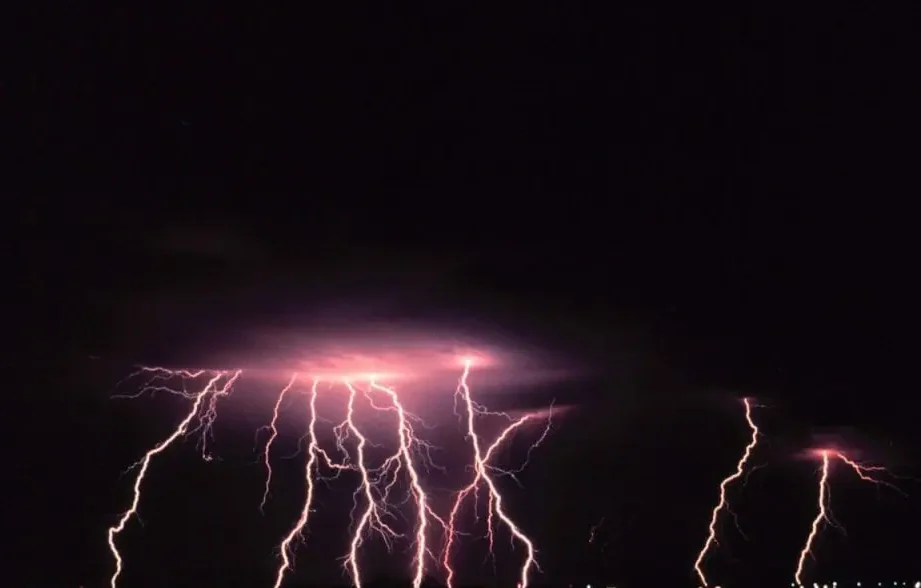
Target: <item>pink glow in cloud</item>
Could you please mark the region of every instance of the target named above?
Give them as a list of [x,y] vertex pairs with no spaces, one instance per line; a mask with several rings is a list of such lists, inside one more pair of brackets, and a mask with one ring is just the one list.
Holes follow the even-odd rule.
[[468,360],[478,373],[482,389],[499,392],[499,387],[514,384],[519,392],[521,386],[557,381],[571,375],[572,371],[552,364],[544,354],[518,351],[494,344],[460,342],[456,337],[428,335],[392,328],[365,332],[325,330],[321,333],[260,330],[253,339],[256,344],[249,349],[219,356],[220,365],[243,365],[249,374],[258,373],[267,378],[286,378],[293,372],[322,380],[358,380],[373,379],[406,387],[450,385]]

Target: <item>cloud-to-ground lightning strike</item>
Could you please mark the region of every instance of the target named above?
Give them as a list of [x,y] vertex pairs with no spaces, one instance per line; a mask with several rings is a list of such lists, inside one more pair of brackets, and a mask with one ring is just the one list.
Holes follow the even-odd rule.
[[888,472],[885,468],[878,466],[867,466],[851,459],[839,451],[828,449],[822,449],[817,452],[821,460],[820,473],[818,487],[817,514],[811,523],[810,530],[803,548],[800,553],[794,577],[796,584],[802,584],[802,578],[807,556],[814,559],[813,544],[819,533],[823,524],[838,526],[834,520],[830,506],[830,488],[829,479],[831,463],[831,459],[836,458],[851,468],[861,480],[878,485],[885,485],[901,493],[899,489],[891,483],[874,478],[869,472]]
[[717,525],[719,516],[722,510],[729,509],[727,498],[727,490],[730,485],[744,475],[746,466],[757,444],[760,433],[752,417],[752,405],[749,399],[743,399],[745,411],[745,418],[751,433],[750,440],[737,464],[734,472],[721,481],[719,488],[719,499],[717,505],[713,508],[708,529],[708,535],[704,545],[697,557],[694,565],[694,569],[703,586],[707,586],[708,582],[702,568],[703,562],[710,548],[717,544]]
[[[500,434],[488,448],[483,458],[484,468],[480,469],[475,468],[474,480],[456,494],[454,502],[448,518],[446,540],[442,561],[447,573],[447,584],[449,588],[453,586],[454,571],[451,565],[451,556],[454,540],[458,533],[456,529],[456,520],[467,497],[471,495],[476,499],[476,493],[487,474],[485,468],[498,469],[491,465],[491,459],[496,450],[511,436],[514,431],[537,416],[532,414],[523,416],[511,422]],[[491,554],[494,541],[493,520],[495,509],[495,496],[490,488],[487,518],[487,535]]]
[[[357,393],[355,386],[350,382],[346,382],[349,396],[346,420],[342,424],[347,428],[339,428],[357,439],[356,453],[357,459],[357,468],[361,478],[360,487],[354,492],[353,523],[354,528],[348,554],[344,557],[345,566],[350,574],[354,585],[361,588],[361,570],[358,562],[360,549],[366,534],[374,532],[381,535],[389,550],[391,545],[390,539],[403,536],[389,525],[385,520],[390,514],[386,501],[377,496],[375,480],[380,479],[389,472],[393,473],[394,479],[402,464],[397,459],[398,453],[387,458],[381,468],[369,471],[365,451],[368,441],[355,423],[354,406]],[[358,506],[359,497],[363,497],[366,502],[364,510],[356,524],[354,520],[354,513]],[[344,437],[339,436],[340,448],[344,441]]]
[[[398,417],[399,454],[409,475],[412,493],[417,509],[417,519],[416,534],[414,539],[416,548],[413,564],[415,568],[413,583],[414,588],[420,588],[424,578],[426,556],[432,555],[427,547],[427,530],[430,517],[440,521],[439,517],[432,512],[428,498],[422,487],[418,471],[413,462],[411,453],[412,445],[416,439],[404,409],[397,394],[393,389],[376,384],[372,381],[371,385],[372,389],[384,392],[391,400]],[[355,557],[353,552],[349,557]]]
[[[334,428],[338,450],[348,455],[345,443],[350,438],[356,439],[355,464],[348,462],[336,463],[319,446],[316,433],[316,400],[319,381],[315,380],[311,390],[308,459],[306,470],[307,492],[303,509],[298,521],[281,543],[282,563],[277,572],[275,588],[280,586],[285,572],[291,569],[291,551],[293,541],[301,535],[306,525],[312,503],[318,458],[322,456],[325,467],[338,471],[351,470],[360,474],[361,482],[353,494],[352,524],[353,532],[348,554],[344,558],[344,566],[354,585],[360,588],[362,575],[359,563],[359,551],[367,536],[375,534],[380,535],[389,550],[392,539],[402,537],[387,521],[394,517],[388,499],[401,471],[407,471],[411,485],[410,494],[417,508],[417,530],[415,534],[415,546],[413,586],[421,586],[425,572],[425,556],[430,554],[427,544],[427,529],[430,519],[445,525],[430,507],[412,453],[421,453],[426,458],[428,445],[416,436],[410,422],[414,418],[403,407],[396,392],[369,379],[364,395],[375,410],[394,411],[398,414],[398,449],[374,469],[367,464],[366,448],[370,443],[357,424],[355,403],[359,395],[358,385],[349,379],[343,379],[341,386],[348,391],[347,412],[345,419]],[[380,406],[373,401],[374,391],[385,393],[391,400],[391,406]],[[356,514],[363,499],[364,508],[356,520]]]
[[[292,543],[300,536],[307,524],[313,501],[315,487],[314,482],[314,473],[316,469],[318,457],[322,454],[326,459],[327,464],[333,468],[346,468],[346,465],[335,464],[319,447],[316,434],[316,405],[318,381],[314,380],[310,388],[309,399],[309,412],[307,460],[305,471],[306,490],[304,503],[296,523],[282,541],[279,548],[280,555],[282,562],[277,571],[274,588],[279,588],[283,581],[285,573],[292,568]],[[277,408],[281,398],[298,377],[294,375],[288,387],[282,390],[273,415],[273,423],[277,418]],[[268,457],[269,447],[267,442],[266,452],[267,488],[271,475],[271,470],[268,464]]]
[[268,427],[270,431],[270,435],[266,443],[263,454],[263,460],[266,470],[266,476],[263,496],[259,506],[261,512],[263,510],[269,494],[271,485],[272,472],[270,460],[270,453],[272,445],[278,435],[277,424],[280,408],[286,394],[294,385],[297,379],[297,374],[294,374],[288,384],[283,388],[278,397],[273,409],[272,419]]
[[[116,588],[118,578],[123,569],[123,559],[115,544],[116,536],[123,531],[131,518],[137,514],[141,495],[141,488],[153,457],[165,450],[178,439],[194,431],[203,430],[205,435],[209,433],[214,421],[216,401],[218,397],[229,394],[234,383],[242,372],[236,371],[231,374],[220,372],[213,374],[205,387],[199,393],[195,394],[192,406],[185,417],[171,434],[148,451],[141,460],[131,467],[140,466],[133,485],[133,496],[130,508],[123,513],[115,526],[108,529],[108,544],[117,566],[110,580],[110,588]],[[153,379],[163,379],[174,374],[160,368],[146,368],[142,371],[153,373]],[[194,378],[200,376],[203,372],[176,372],[177,376]],[[199,425],[190,431],[190,425],[197,417]],[[221,378],[225,378],[223,385],[219,385]]]
[[[489,502],[487,520],[489,545],[491,553],[494,535],[493,528],[493,515],[497,516],[506,526],[514,538],[523,544],[526,550],[526,557],[521,569],[517,588],[526,588],[528,584],[530,569],[537,566],[534,543],[512,520],[503,508],[503,497],[499,492],[491,472],[505,473],[489,463],[494,452],[512,432],[536,415],[526,415],[510,423],[483,453],[475,425],[475,416],[485,414],[501,414],[487,411],[472,399],[468,379],[472,361],[466,360],[461,378],[456,393],[464,403],[466,414],[467,436],[473,446],[474,454],[474,479],[469,485],[458,492],[448,520],[447,541],[444,549],[443,564],[447,572],[447,586],[452,588],[454,572],[450,564],[451,550],[456,533],[455,522],[459,511],[468,494],[475,494],[482,482],[488,490]],[[547,427],[532,448],[537,446],[545,437],[549,429],[549,418]]]
[[[450,583],[455,573],[450,563],[456,536],[457,516],[465,499],[485,485],[489,494],[488,535],[492,548],[494,515],[509,528],[510,534],[527,548],[527,556],[517,585],[526,588],[531,567],[536,567],[534,543],[510,520],[493,477],[497,475],[515,476],[527,463],[531,450],[520,469],[502,470],[493,463],[497,450],[517,430],[529,422],[543,420],[548,424],[532,449],[546,437],[550,424],[549,411],[530,413],[514,418],[508,414],[488,411],[472,399],[467,380],[472,364],[466,360],[459,384],[455,391],[455,409],[461,399],[466,407],[466,437],[473,443],[475,479],[457,494],[447,521],[436,513],[425,489],[420,468],[438,467],[431,460],[432,445],[418,436],[413,425],[424,424],[419,417],[407,410],[395,387],[378,382],[381,377],[371,374],[329,374],[293,373],[274,401],[270,423],[265,427],[270,433],[260,456],[266,473],[259,509],[264,509],[272,485],[271,450],[279,435],[278,424],[284,399],[295,393],[307,396],[306,463],[304,467],[304,501],[297,519],[277,547],[280,559],[272,588],[279,588],[294,569],[294,549],[305,538],[319,480],[326,482],[347,472],[360,478],[354,491],[348,552],[342,559],[344,571],[356,588],[361,588],[363,573],[359,555],[364,541],[377,535],[390,551],[394,539],[412,541],[412,587],[420,588],[428,571],[429,562],[442,565]],[[153,457],[181,438],[200,431],[202,458],[210,459],[205,443],[212,435],[218,398],[227,395],[243,371],[170,370],[163,368],[141,368],[150,378],[138,393],[165,391],[192,400],[192,407],[171,435],[149,450],[135,466],[140,466],[135,482],[132,504],[109,531],[108,541],[116,566],[109,586],[116,588],[124,563],[114,541],[138,510],[141,488]],[[394,449],[378,466],[371,463],[368,447],[379,447],[364,434],[359,406],[395,416],[394,430],[396,441]],[[333,429],[336,451],[328,452],[321,447],[317,429],[319,396],[326,393],[346,399],[346,415]],[[475,429],[475,416],[500,415],[509,422],[484,453]],[[408,501],[416,512],[411,534],[397,531],[398,508]],[[440,529],[444,536],[444,548],[439,557],[433,552],[431,533]],[[208,375],[208,382],[199,392],[187,392],[185,384]],[[392,497],[402,479],[408,487],[406,499]],[[167,384],[179,377],[183,387],[174,390]]]

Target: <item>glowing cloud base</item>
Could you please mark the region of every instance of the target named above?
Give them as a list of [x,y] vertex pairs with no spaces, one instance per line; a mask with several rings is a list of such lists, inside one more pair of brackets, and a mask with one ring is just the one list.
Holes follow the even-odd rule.
[[[484,490],[488,498],[486,528],[491,553],[497,526],[504,526],[515,541],[523,547],[525,556],[516,582],[519,588],[527,588],[532,574],[538,568],[533,540],[513,521],[496,481],[499,476],[512,475],[522,470],[502,470],[492,462],[498,449],[519,429],[532,422],[543,422],[545,426],[531,450],[543,441],[549,431],[551,409],[517,416],[490,411],[474,400],[468,380],[474,360],[466,358],[456,364],[462,371],[454,393],[454,408],[473,451],[471,462],[472,480],[455,494],[448,514],[442,517],[434,510],[420,471],[434,466],[429,452],[434,448],[417,434],[416,427],[425,425],[419,417],[408,411],[395,385],[384,383],[407,375],[377,361],[373,366],[375,372],[343,370],[325,363],[324,368],[294,373],[277,396],[267,430],[269,434],[261,456],[267,474],[259,509],[267,503],[272,485],[271,450],[279,434],[277,427],[283,401],[289,394],[307,395],[308,417],[303,506],[301,512],[278,546],[279,561],[272,588],[279,588],[294,571],[294,550],[306,539],[317,483],[335,478],[345,471],[357,474],[358,484],[354,491],[351,515],[351,537],[342,559],[343,570],[355,587],[362,587],[361,549],[364,542],[378,537],[390,550],[397,539],[410,543],[413,554],[410,572],[413,588],[419,588],[430,571],[439,568],[450,588],[457,573],[451,561],[459,542],[459,515],[465,502]],[[208,447],[217,413],[217,401],[229,395],[245,371],[172,370],[159,367],[143,367],[134,375],[147,377],[142,389],[131,397],[162,390],[191,400],[190,408],[173,432],[151,448],[131,469],[135,471],[131,504],[108,531],[108,544],[115,564],[109,587],[116,588],[126,563],[116,540],[132,520],[136,519],[150,463],[180,439],[199,433],[198,443],[203,459],[211,460]],[[391,415],[396,441],[391,454],[378,464],[372,464],[367,451],[373,444],[363,431],[367,424],[358,413],[359,407]],[[346,417],[333,427],[335,451],[322,448],[318,437],[318,398],[335,390],[344,394]],[[406,486],[415,514],[411,533],[402,533],[394,527],[396,509],[406,501],[395,496]],[[485,444],[477,431],[477,418],[487,416],[499,417],[505,426],[491,444]],[[188,391],[189,382],[198,384],[198,391]]]

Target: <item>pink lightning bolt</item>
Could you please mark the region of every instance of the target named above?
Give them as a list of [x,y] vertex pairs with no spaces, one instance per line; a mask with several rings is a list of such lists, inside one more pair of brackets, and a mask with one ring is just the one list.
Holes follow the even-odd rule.
[[[178,439],[192,432],[204,429],[207,434],[214,421],[213,409],[217,398],[229,394],[232,387],[241,372],[237,371],[225,381],[224,386],[217,386],[220,379],[226,375],[223,371],[214,374],[203,389],[194,396],[194,401],[188,413],[171,434],[147,452],[136,465],[141,464],[133,485],[133,498],[130,508],[122,514],[116,525],[108,529],[108,544],[117,566],[110,580],[110,588],[116,588],[118,579],[123,569],[123,560],[115,544],[115,537],[125,529],[128,522],[137,514],[141,495],[141,487],[153,457],[163,452]],[[169,372],[160,368],[149,368],[144,371],[153,371],[158,379],[171,374],[187,377],[195,377],[203,372]],[[189,426],[197,416],[200,424],[190,431]],[[188,397],[184,390],[179,392],[162,388]],[[208,407],[205,411],[199,414],[206,402]]]
[[[447,526],[447,540],[443,555],[442,563],[447,572],[447,584],[449,588],[453,586],[454,571],[450,564],[451,549],[456,535],[456,519],[464,502],[468,496],[475,493],[485,476],[485,468],[477,470],[473,481],[456,494],[455,501],[449,515]],[[528,414],[514,421],[506,427],[488,448],[483,459],[484,464],[489,464],[493,454],[512,434],[516,430],[526,423],[540,416],[536,414]],[[495,494],[490,491],[487,520],[488,530],[487,536],[490,542],[490,552],[493,544],[493,512],[495,508]],[[548,430],[546,427],[540,440],[542,440]]]
[[[317,384],[315,380],[311,387],[308,433],[309,439],[307,463],[305,469],[306,490],[303,508],[295,524],[280,544],[279,551],[282,559],[282,563],[277,571],[274,588],[280,588],[285,572],[291,568],[291,544],[302,532],[308,521],[314,496],[313,473],[316,466],[317,456],[315,449],[315,428],[316,416],[315,403],[317,395]],[[283,390],[275,406],[272,423],[273,431],[278,407],[285,392],[293,383],[296,379],[296,375],[292,377],[290,386]],[[269,448],[267,444],[266,451],[266,462],[268,465],[268,456]],[[271,475],[271,468],[267,465],[269,476]],[[269,481],[267,476],[266,489],[268,489]]]
[[417,512],[417,521],[415,541],[416,549],[413,562],[415,567],[413,582],[413,588],[419,588],[424,578],[425,566],[425,558],[428,553],[426,538],[428,523],[428,517],[431,513],[428,503],[428,498],[422,487],[417,469],[414,465],[411,454],[411,447],[414,436],[408,424],[406,414],[397,394],[393,389],[372,382],[372,388],[383,392],[389,396],[398,415],[399,452],[409,475],[411,484],[411,490],[416,502]]
[[271,485],[272,471],[270,460],[270,453],[272,445],[278,435],[277,424],[281,404],[287,392],[292,388],[296,381],[298,376],[294,374],[289,382],[281,391],[274,406],[272,418],[269,427],[270,431],[270,435],[266,443],[263,454],[266,476],[263,495],[259,507],[261,512],[264,508],[265,504],[267,500]]
[[828,497],[828,479],[830,466],[829,461],[829,451],[823,449],[821,452],[822,463],[819,484],[818,503],[817,514],[812,522],[810,531],[803,549],[800,554],[794,578],[797,584],[802,584],[801,578],[807,554],[811,556],[812,545],[818,534],[820,526],[823,521],[829,521],[827,505]]
[[[527,415],[515,421],[502,432],[485,453],[481,450],[480,441],[475,429],[475,416],[479,414],[502,414],[500,413],[489,413],[473,401],[467,381],[472,362],[467,360],[456,392],[462,399],[466,407],[467,434],[474,449],[474,480],[457,494],[447,525],[447,541],[442,562],[447,571],[447,586],[452,588],[454,572],[450,564],[450,553],[455,533],[455,520],[463,502],[468,495],[474,492],[481,482],[485,483],[489,494],[488,536],[492,547],[492,518],[493,512],[504,523],[514,537],[526,547],[527,555],[521,569],[517,588],[527,588],[530,570],[532,566],[536,567],[535,550],[533,543],[509,517],[503,507],[503,499],[489,471],[494,468],[488,464],[492,454],[513,431],[536,415]],[[542,436],[532,448],[541,442],[549,429],[545,429]]]
[[[370,389],[385,393],[391,400],[391,406],[379,406],[374,403],[369,392],[364,393],[376,410],[395,411],[399,417],[398,430],[400,442],[396,453],[387,458],[381,466],[373,469],[368,462],[365,448],[371,443],[357,425],[356,408],[358,389],[350,380],[345,380],[344,385],[348,392],[347,415],[334,429],[338,451],[348,455],[345,443],[350,437],[356,440],[355,463],[335,463],[326,452],[319,447],[316,432],[316,404],[318,381],[314,382],[311,393],[308,458],[306,472],[307,494],[301,516],[281,544],[282,562],[277,574],[275,588],[279,588],[286,571],[292,568],[290,553],[293,541],[302,534],[308,520],[313,496],[319,457],[327,467],[337,471],[352,470],[359,473],[361,481],[354,494],[354,505],[352,511],[353,533],[348,554],[344,557],[344,565],[355,586],[360,588],[362,575],[359,559],[359,551],[369,533],[381,535],[390,550],[392,539],[403,536],[386,521],[393,516],[387,501],[399,473],[405,469],[409,473],[412,497],[418,509],[417,523],[414,585],[418,588],[424,577],[425,556],[429,554],[426,542],[426,531],[430,519],[444,525],[443,521],[432,511],[413,460],[412,451],[414,444],[421,444],[425,450],[429,446],[415,436],[410,421],[416,417],[405,411],[395,391],[391,388],[370,382]],[[364,502],[364,508],[358,516],[359,502]]]
[[[316,471],[319,467],[319,458],[323,457],[323,463],[329,468],[337,471],[353,469],[348,463],[336,463],[319,445],[316,430],[317,415],[316,404],[318,393],[319,380],[314,380],[311,386],[309,396],[309,409],[307,461],[305,468],[305,481],[306,485],[305,498],[301,512],[295,524],[282,541],[279,547],[282,562],[277,571],[274,588],[280,588],[286,572],[292,569],[293,544],[296,539],[301,537],[307,525],[312,506],[315,490]],[[280,396],[290,389],[297,377],[296,374],[287,387],[281,392]]]
[[364,510],[355,528],[351,542],[349,552],[345,559],[345,564],[349,571],[356,588],[361,588],[361,572],[358,563],[358,551],[363,542],[365,533],[369,530],[376,531],[382,535],[389,548],[389,538],[398,537],[398,533],[384,521],[383,516],[385,512],[374,495],[373,476],[366,465],[365,447],[368,442],[366,437],[360,431],[355,423],[354,416],[354,405],[357,394],[356,388],[349,382],[345,382],[349,392],[349,396],[346,423],[349,433],[355,436],[358,441],[356,450],[357,458],[357,467],[361,477],[361,485],[359,491],[356,491],[356,500],[359,492],[363,494],[366,502]]
[[743,399],[745,411],[745,418],[751,433],[751,438],[736,466],[735,471],[724,479],[719,486],[719,499],[717,505],[713,508],[708,529],[708,536],[703,547],[696,558],[694,568],[703,586],[707,586],[708,582],[702,568],[703,562],[710,548],[718,543],[716,526],[720,512],[724,509],[728,509],[727,488],[735,481],[744,475],[746,465],[758,442],[759,430],[752,418],[752,406],[748,398]]
[[[389,550],[393,539],[405,537],[391,525],[397,514],[396,509],[409,501],[416,511],[411,535],[413,551],[412,564],[413,588],[421,588],[430,558],[445,566],[451,583],[454,573],[449,560],[456,533],[457,517],[465,499],[484,485],[488,491],[488,536],[492,553],[494,518],[510,529],[513,538],[527,547],[527,557],[522,568],[519,587],[526,588],[531,567],[537,567],[533,543],[509,518],[495,483],[495,475],[513,476],[522,469],[504,471],[492,463],[498,450],[515,431],[530,421],[547,417],[547,428],[526,455],[546,437],[550,425],[549,412],[534,413],[515,419],[504,413],[491,412],[473,400],[467,382],[471,364],[465,361],[463,374],[455,394],[455,409],[463,398],[467,411],[467,435],[473,442],[475,476],[473,482],[458,493],[448,523],[437,514],[424,487],[418,466],[441,468],[432,461],[433,446],[417,435],[414,427],[417,423],[429,428],[419,417],[408,411],[394,386],[381,384],[370,375],[338,376],[328,372],[325,377],[314,376],[309,391],[304,503],[299,516],[278,547],[280,559],[273,588],[279,588],[294,567],[293,557],[296,543],[305,536],[314,500],[317,481],[329,481],[345,470],[359,474],[360,481],[353,494],[351,537],[343,566],[356,588],[361,588],[363,572],[359,563],[361,546],[371,535],[380,535]],[[201,432],[198,442],[203,458],[209,461],[208,442],[212,439],[218,400],[229,393],[242,372],[171,370],[160,368],[141,368],[150,377],[139,393],[164,391],[180,395],[192,401],[191,409],[172,434],[145,454],[134,484],[134,497],[131,507],[108,532],[109,545],[116,563],[116,569],[110,587],[114,588],[123,568],[123,560],[115,545],[115,538],[137,513],[141,487],[153,457],[164,451],[179,438]],[[368,445],[378,447],[361,431],[358,400],[366,401],[374,411],[394,413],[398,443],[393,452],[377,466],[371,465]],[[336,459],[320,447],[317,431],[319,388],[325,383],[330,391],[347,390],[346,416],[333,430],[339,455]],[[260,509],[265,507],[272,485],[271,454],[279,433],[277,426],[285,398],[295,387],[302,374],[295,373],[276,397],[268,429],[270,434],[260,456],[266,471]],[[494,415],[504,417],[509,423],[484,453],[475,430],[475,416]],[[445,532],[446,544],[441,561],[432,553],[429,536],[434,525]],[[194,393],[184,389],[185,382],[207,374],[212,376],[203,390]],[[404,477],[409,484],[405,501],[395,501],[390,497]],[[183,387],[177,390],[168,386],[170,378],[182,377]],[[334,473],[324,478],[323,469]]]
[[802,577],[807,555],[814,559],[813,544],[819,533],[823,522],[836,527],[831,515],[830,502],[830,487],[829,483],[830,463],[831,458],[837,458],[849,466],[861,480],[878,485],[885,485],[901,493],[897,487],[885,481],[874,478],[867,472],[888,472],[885,468],[878,466],[868,466],[850,459],[837,450],[822,449],[817,452],[822,461],[818,489],[817,513],[811,524],[810,531],[799,557],[794,579],[797,584],[802,584]]

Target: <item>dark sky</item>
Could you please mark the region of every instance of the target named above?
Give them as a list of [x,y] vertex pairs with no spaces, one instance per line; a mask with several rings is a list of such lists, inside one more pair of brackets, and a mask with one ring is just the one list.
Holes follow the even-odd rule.
[[[912,15],[877,11],[716,13],[534,8],[522,12],[444,8],[409,13],[382,6],[287,14],[261,7],[209,9],[160,5],[103,14],[76,4],[42,17],[46,26],[19,64],[28,104],[17,117],[8,180],[15,229],[9,232],[18,305],[10,308],[14,397],[28,400],[9,468],[15,561],[37,567],[28,585],[103,586],[111,570],[104,532],[127,502],[130,478],[119,473],[176,424],[183,408],[169,399],[110,401],[114,385],[136,363],[189,364],[247,346],[247,334],[259,328],[309,329],[326,320],[420,325],[511,342],[584,370],[581,378],[497,397],[501,409],[534,408],[552,400],[572,405],[508,498],[539,546],[546,582],[595,577],[640,586],[656,575],[664,586],[688,584],[718,484],[747,440],[738,398],[756,396],[767,443],[753,461],[762,465],[732,502],[749,540],[731,534],[708,568],[715,581],[748,586],[757,578],[788,582],[815,503],[815,464],[793,456],[828,435],[905,475],[921,475],[915,414],[913,263],[916,121],[909,64]],[[281,486],[266,518],[256,511],[262,481],[252,450],[254,429],[270,416],[270,404],[229,402],[216,431],[218,461],[205,465],[187,442],[153,468],[141,515],[122,541],[128,564],[124,586],[264,585],[270,582],[273,547],[298,508],[300,459],[279,462]],[[910,539],[921,519],[917,482],[901,482],[910,498],[864,486],[838,468],[833,505],[847,536],[830,531],[821,545],[816,579],[908,579],[918,571]],[[338,579],[332,559],[346,547],[340,521],[326,513],[301,554],[297,582],[324,584]],[[469,581],[494,581],[475,543],[468,557]],[[509,554],[502,539],[496,577],[507,582],[521,553]],[[589,527],[603,517],[604,552],[587,545]],[[383,574],[395,565],[372,553],[367,564]],[[333,514],[349,502],[333,492],[324,499]],[[299,433],[291,420],[287,448]]]

